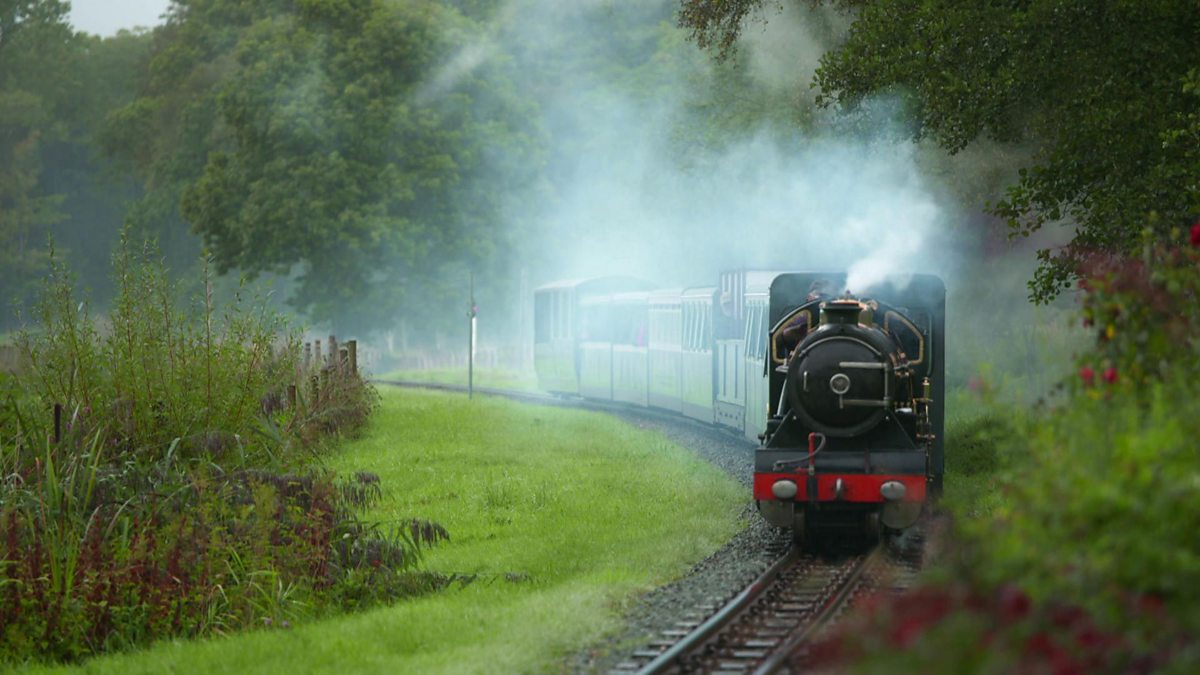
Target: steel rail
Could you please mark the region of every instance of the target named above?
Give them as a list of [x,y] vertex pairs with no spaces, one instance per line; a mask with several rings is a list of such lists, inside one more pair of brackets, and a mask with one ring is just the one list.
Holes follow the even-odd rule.
[[869,554],[861,558],[836,592],[803,628],[779,644],[765,660],[753,671],[753,675],[770,675],[783,669],[795,651],[813,636],[816,631],[825,626],[842,610],[859,586],[859,582],[865,572],[883,553],[883,547],[879,546]]
[[652,675],[669,672],[674,668],[679,668],[683,665],[677,661],[695,650],[735,620],[774,583],[780,574],[801,558],[800,550],[793,546],[741,592],[699,626],[638,671],[639,675]]

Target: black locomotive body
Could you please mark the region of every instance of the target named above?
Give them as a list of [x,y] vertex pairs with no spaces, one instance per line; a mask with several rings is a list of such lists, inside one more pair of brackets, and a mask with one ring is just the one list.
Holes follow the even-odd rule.
[[776,402],[755,458],[754,496],[763,517],[774,525],[792,529],[798,539],[814,540],[830,529],[861,531],[874,538],[884,529],[902,530],[914,524],[928,498],[941,490],[943,461],[944,323],[945,289],[939,277],[921,274],[888,279],[857,294],[833,291],[846,286],[842,275],[784,274],[775,279],[770,289],[771,351],[767,374],[771,400]]

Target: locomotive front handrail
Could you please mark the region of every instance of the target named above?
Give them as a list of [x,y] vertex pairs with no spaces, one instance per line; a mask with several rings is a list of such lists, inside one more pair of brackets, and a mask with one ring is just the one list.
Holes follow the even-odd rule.
[[891,364],[888,362],[881,361],[879,362],[839,362],[838,366],[841,368],[858,369],[874,369],[887,370],[891,368]]

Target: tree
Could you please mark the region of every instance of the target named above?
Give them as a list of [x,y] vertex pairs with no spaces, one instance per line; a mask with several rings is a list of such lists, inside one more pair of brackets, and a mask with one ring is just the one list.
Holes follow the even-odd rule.
[[[296,275],[292,303],[315,318],[349,331],[387,323],[434,301],[445,265],[484,266],[502,262],[507,243],[499,225],[504,207],[535,167],[536,129],[508,83],[503,55],[473,68],[456,69],[456,57],[473,41],[475,25],[439,2],[392,3],[381,0],[317,0],[247,4],[222,0],[176,1],[152,61],[145,95],[112,118],[110,147],[144,172],[150,187],[148,197],[166,209],[178,202],[182,216],[211,250],[220,270]],[[159,137],[159,145],[139,152],[132,137]]]
[[[879,94],[898,97],[912,121],[914,138],[932,137],[953,153],[979,138],[1032,144],[1035,159],[990,211],[1006,219],[1013,234],[1027,236],[1049,223],[1064,221],[1074,227],[1074,237],[1065,248],[1039,251],[1040,266],[1030,284],[1031,298],[1045,302],[1071,284],[1081,259],[1090,252],[1128,253],[1136,247],[1149,213],[1163,234],[1195,217],[1200,207],[1195,178],[1200,170],[1195,144],[1195,115],[1200,106],[1194,51],[1200,28],[1200,6],[1189,0],[1157,0],[1135,3],[1112,0],[1026,0],[1008,3],[959,3],[946,0],[889,0],[870,2],[844,0],[834,3],[855,12],[846,41],[826,54],[816,77],[825,104],[852,110]],[[718,3],[684,0],[681,18],[702,44],[731,47],[746,15],[762,5],[761,0]]]
[[41,182],[44,145],[65,135],[63,103],[71,86],[76,40],[66,20],[68,4],[55,0],[0,0],[0,270],[0,297],[6,305],[12,299],[22,301],[47,261],[42,248],[49,226],[63,217],[58,208],[62,196],[47,192]]
[[76,36],[77,54],[73,62],[74,82],[65,94],[57,122],[63,133],[41,145],[42,167],[41,182],[47,192],[63,196],[58,208],[63,217],[49,228],[59,254],[67,261],[82,287],[91,290],[91,296],[103,308],[112,290],[111,268],[108,253],[117,242],[129,203],[141,196],[132,178],[120,172],[98,151],[97,138],[108,112],[129,102],[135,94],[134,82],[144,63],[150,40],[149,33],[122,31],[115,36],[103,38],[82,33]]

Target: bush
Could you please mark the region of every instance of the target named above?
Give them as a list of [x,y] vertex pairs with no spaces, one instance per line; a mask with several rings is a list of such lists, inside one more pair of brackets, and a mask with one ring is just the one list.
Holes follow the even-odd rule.
[[82,440],[99,433],[110,458],[130,458],[140,463],[160,461],[169,453],[174,460],[204,459],[221,462],[259,464],[267,451],[258,432],[260,417],[278,412],[283,389],[296,378],[298,340],[279,316],[266,310],[262,302],[248,303],[238,294],[229,306],[219,311],[213,300],[213,282],[206,264],[202,295],[184,308],[177,307],[179,291],[149,246],[136,256],[125,241],[113,261],[118,293],[104,330],[88,313],[88,304],[75,298],[68,270],[55,259],[38,304],[39,331],[19,333],[18,344],[27,355],[28,371],[21,376],[28,395],[17,436],[30,438],[35,449],[51,432],[46,411],[56,402],[67,412],[62,445],[77,450]]
[[1136,395],[1141,385],[1170,378],[1181,372],[1200,373],[1200,288],[1200,221],[1186,233],[1176,229],[1169,240],[1154,240],[1151,227],[1146,230],[1142,256],[1138,259],[1098,254],[1085,259],[1079,286],[1085,290],[1082,323],[1095,331],[1096,345],[1080,357],[1076,388],[1088,390],[1093,399],[1117,386],[1127,395]]
[[[299,340],[279,316],[238,295],[226,308],[217,309],[206,265],[202,294],[186,309],[178,308],[179,291],[149,246],[135,255],[125,240],[115,259],[118,295],[106,325],[94,320],[75,298],[66,268],[54,260],[38,310],[41,326],[17,336],[27,364],[20,373],[0,379],[0,653],[7,664],[30,659],[72,660],[169,636],[197,636],[257,627],[284,627],[312,614],[367,605],[440,588],[444,579],[418,570],[420,548],[445,538],[445,530],[427,523],[396,533],[357,521],[356,512],[382,495],[377,477],[362,473],[341,482],[327,472],[304,468],[331,435],[359,430],[377,401],[375,392],[358,373],[336,363],[309,374],[299,360]],[[59,425],[49,413],[56,405],[64,414]]]
[[1193,629],[1200,629],[1200,591],[1193,582],[1200,577],[1200,540],[1195,537],[1200,501],[1195,474],[1200,455],[1200,316],[1193,310],[1200,305],[1200,226],[1198,222],[1182,246],[1175,242],[1147,242],[1142,260],[1093,259],[1085,285],[1084,320],[1098,330],[1096,344],[1079,357],[1081,368],[1068,404],[1045,414],[1028,440],[1029,454],[1007,482],[1006,505],[993,521],[968,530],[988,561],[982,570],[985,579],[997,584],[1018,578],[1038,599],[1068,599],[1120,620],[1124,595],[1161,597]]
[[1002,450],[1012,444],[1016,429],[1013,418],[1000,410],[964,420],[954,420],[947,427],[945,444],[950,450],[946,455],[946,472],[952,476],[971,476],[993,473],[999,468]]

